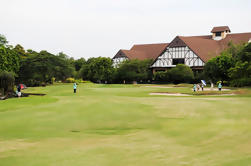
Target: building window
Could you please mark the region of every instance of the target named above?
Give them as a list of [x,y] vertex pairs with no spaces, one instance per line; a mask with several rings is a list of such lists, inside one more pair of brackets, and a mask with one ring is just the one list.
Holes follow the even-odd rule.
[[216,37],[221,36],[221,32],[216,32]]
[[173,59],[172,65],[183,64],[185,64],[185,62],[184,58],[176,58],[178,59]]

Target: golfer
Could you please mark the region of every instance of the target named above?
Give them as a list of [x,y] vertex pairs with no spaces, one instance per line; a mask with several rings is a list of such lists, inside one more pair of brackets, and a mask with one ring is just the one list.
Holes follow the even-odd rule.
[[196,90],[196,84],[194,84],[193,89],[194,93]]
[[77,88],[77,84],[75,82],[73,85],[74,93],[76,93]]
[[221,92],[222,86],[221,81],[218,85],[219,92],[220,90]]
[[22,93],[21,95],[21,87],[20,83],[17,87],[17,96],[20,97],[21,97]]
[[199,83],[198,85],[197,83],[197,91],[199,91],[200,87]]

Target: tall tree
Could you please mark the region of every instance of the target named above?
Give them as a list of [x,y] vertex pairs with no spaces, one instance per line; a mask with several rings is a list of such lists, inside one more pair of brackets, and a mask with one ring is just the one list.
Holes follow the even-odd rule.
[[83,79],[89,80],[95,82],[111,82],[114,70],[113,66],[112,65],[113,63],[111,59],[109,58],[103,57],[100,57],[96,58],[89,58],[85,64],[82,67],[80,72]]
[[0,71],[3,70],[1,71],[6,71],[16,73],[20,70],[19,69],[20,58],[18,54],[10,48],[7,46],[3,45],[1,46],[0,47]]
[[74,66],[76,71],[79,71],[81,68],[86,62],[87,61],[83,58],[81,58],[74,61]]
[[20,80],[28,85],[33,86],[41,85],[43,83],[50,83],[53,77],[57,78],[55,79],[64,81],[67,77],[71,77],[73,74],[73,68],[69,63],[67,60],[62,57],[56,56],[46,51],[41,51],[41,52],[32,54],[27,58],[22,60],[21,66],[19,74],[20,76]]
[[221,56],[216,57],[208,61],[205,66],[204,69],[205,74],[211,81],[216,82],[220,80],[225,81],[229,80],[228,70],[234,65],[234,62],[231,54],[230,54],[223,52],[221,55]]

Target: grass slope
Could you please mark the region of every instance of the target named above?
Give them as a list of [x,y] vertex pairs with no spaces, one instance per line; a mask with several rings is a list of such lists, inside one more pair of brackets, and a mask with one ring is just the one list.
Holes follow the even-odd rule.
[[[72,84],[58,84],[58,85],[28,89],[27,92],[47,93],[46,97],[34,96],[26,98],[18,98],[0,101],[0,166],[84,166],[164,166],[168,165],[175,166],[181,165],[206,166],[244,166],[251,165],[251,95],[226,96],[192,96],[186,97],[164,96],[149,96],[150,92],[164,91],[168,92],[191,93],[191,87],[177,87],[165,89],[157,87],[133,85],[106,85],[84,84],[79,85],[77,94],[73,94]],[[241,91],[250,91],[250,89],[242,89]]]

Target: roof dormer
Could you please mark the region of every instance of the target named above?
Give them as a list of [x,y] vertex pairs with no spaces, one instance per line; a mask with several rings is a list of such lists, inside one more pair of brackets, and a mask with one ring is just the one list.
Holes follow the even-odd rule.
[[220,27],[215,27],[211,30],[212,36],[213,39],[216,40],[220,40],[224,39],[227,35],[228,34],[231,32],[228,26],[218,26]]

